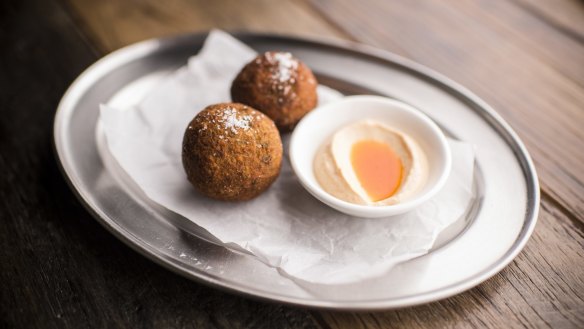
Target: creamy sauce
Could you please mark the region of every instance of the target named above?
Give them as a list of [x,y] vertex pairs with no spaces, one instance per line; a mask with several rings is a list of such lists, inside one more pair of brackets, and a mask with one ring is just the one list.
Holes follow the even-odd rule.
[[325,191],[342,200],[353,203],[376,206],[396,204],[404,201],[416,194],[426,182],[428,171],[426,156],[416,142],[410,137],[388,126],[373,120],[366,120],[345,127],[339,130],[326,142],[322,145],[314,160],[314,172],[317,180]]

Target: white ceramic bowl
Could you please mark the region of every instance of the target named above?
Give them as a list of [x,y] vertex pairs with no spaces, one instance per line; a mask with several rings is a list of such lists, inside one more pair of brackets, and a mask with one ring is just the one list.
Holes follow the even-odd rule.
[[[319,200],[333,208],[344,213],[358,217],[373,218],[387,217],[404,213],[412,210],[435,195],[443,186],[450,172],[451,166],[451,154],[446,138],[438,126],[430,119],[420,111],[402,102],[379,96],[348,96],[340,100],[329,103],[314,110],[305,116],[295,128],[291,138],[289,151],[292,168],[306,190]],[[316,180],[313,169],[313,164],[316,153],[324,142],[340,129],[345,126],[364,119],[373,119],[401,131],[416,140],[427,156],[429,168],[429,174],[425,186],[413,197],[401,203],[384,206],[376,206],[358,205],[341,200],[327,193]]]

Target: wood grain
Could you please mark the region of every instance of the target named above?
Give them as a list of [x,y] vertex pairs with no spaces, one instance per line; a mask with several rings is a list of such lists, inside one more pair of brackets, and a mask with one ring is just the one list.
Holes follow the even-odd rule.
[[0,6],[0,37],[3,47],[0,56],[0,215],[2,222],[0,236],[0,328],[260,328],[319,328],[308,311],[275,304],[267,304],[223,293],[182,278],[145,259],[120,242],[101,227],[79,203],[62,177],[52,153],[52,120],[58,101],[73,79],[99,57],[92,51],[65,11],[56,3],[42,0],[4,1]]
[[[547,49],[553,38],[563,38],[559,32],[553,32],[547,24],[535,24],[529,12],[521,12],[512,2],[460,0],[456,2],[457,7],[447,6],[431,1],[372,1],[364,6],[348,0],[333,1],[319,0],[313,3],[325,15],[345,26],[354,38],[385,49],[401,52],[405,56],[430,67],[444,74],[470,89],[491,104],[514,128],[526,144],[535,161],[543,191],[555,199],[574,219],[584,223],[584,171],[580,169],[584,160],[584,110],[584,85],[580,84],[584,75],[584,45],[572,42],[571,48]],[[570,70],[576,72],[571,76],[562,73]],[[399,44],[399,48],[393,49],[393,44]],[[350,13],[353,20],[345,19]],[[531,24],[518,24],[527,21]]]
[[[490,103],[512,124],[528,146],[539,171],[543,193],[541,221],[526,249],[511,265],[493,279],[467,293],[431,305],[400,311],[370,315],[324,314],[325,320],[333,327],[348,328],[363,324],[367,327],[382,327],[390,323],[397,327],[422,327],[429,323],[442,327],[507,327],[584,327],[584,288],[582,267],[574,264],[584,264],[583,219],[584,173],[579,165],[584,158],[584,131],[580,128],[584,122],[584,93],[582,89],[584,54],[582,44],[564,35],[536,17],[509,2],[487,1],[458,1],[456,9],[433,2],[410,1],[406,2],[370,2],[367,7],[348,1],[315,1],[315,6],[337,24],[345,26],[354,38],[397,52],[440,71],[473,90]],[[345,16],[360,11],[348,25]]]
[[524,9],[550,25],[555,29],[581,42],[584,42],[584,2],[580,0],[557,0],[553,1],[545,0],[514,0]]
[[[431,1],[382,1],[316,0],[275,2],[266,0],[242,1],[118,1],[62,0],[56,3],[34,0],[3,2],[0,6],[0,39],[7,48],[0,55],[0,201],[0,218],[5,219],[0,234],[0,278],[5,288],[0,288],[0,305],[15,305],[0,308],[0,327],[152,327],[255,328],[372,328],[411,327],[416,328],[535,327],[584,328],[584,172],[580,169],[584,159],[584,64],[581,3],[574,0],[517,0],[511,1],[461,0],[450,6]],[[483,97],[510,122],[527,145],[539,170],[543,195],[539,223],[531,240],[516,260],[496,276],[472,290],[440,302],[395,311],[368,313],[306,311],[275,304],[257,302],[219,292],[176,276],[137,255],[106,232],[83,209],[63,181],[50,152],[51,121],[57,101],[73,78],[86,66],[105,53],[134,42],[153,37],[216,28],[235,30],[265,31],[290,34],[353,39],[401,54],[442,72]]]
[[[525,11],[529,6],[520,2],[525,0],[517,0],[517,6],[510,2],[496,1],[489,1],[467,2],[471,6],[465,7],[474,12],[479,11],[486,13],[483,24],[497,24],[501,26],[500,31],[505,36],[520,49],[535,57],[575,82],[581,87],[584,87],[584,70],[579,63],[584,63],[584,39],[574,38],[572,33],[567,33],[563,30],[558,30],[555,24],[549,23],[552,19],[541,15],[534,15],[532,11]],[[584,23],[584,6],[581,13]]]
[[73,10],[78,16],[81,24],[86,27],[94,41],[106,53],[132,43],[150,38],[189,32],[204,31],[214,28],[229,30],[243,29],[256,32],[287,33],[293,32],[298,35],[311,36],[326,35],[330,37],[345,37],[339,30],[323,21],[311,8],[301,1],[278,1],[262,0],[240,1],[236,0],[218,1],[194,0],[196,1],[172,0],[163,2],[154,0],[132,1],[105,0],[101,1],[85,0],[66,0]]
[[522,252],[513,263],[493,278],[466,293],[441,301],[426,305],[394,311],[363,314],[332,312],[322,312],[323,319],[333,328],[424,328],[428,327],[445,328],[475,328],[480,327],[503,328],[531,327],[542,328],[581,328],[584,324],[584,267],[573,265],[583,263],[582,247],[584,243],[584,236],[572,222],[556,209],[548,206],[548,202],[544,200],[537,230]]

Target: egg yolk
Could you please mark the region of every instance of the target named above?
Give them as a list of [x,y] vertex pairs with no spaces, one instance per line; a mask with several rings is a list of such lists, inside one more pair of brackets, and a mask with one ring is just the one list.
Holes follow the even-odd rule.
[[387,144],[372,140],[365,140],[353,144],[351,151],[351,162],[355,173],[362,186],[373,202],[378,201],[388,198],[393,195],[398,189],[402,180],[403,170],[402,161],[392,149]]

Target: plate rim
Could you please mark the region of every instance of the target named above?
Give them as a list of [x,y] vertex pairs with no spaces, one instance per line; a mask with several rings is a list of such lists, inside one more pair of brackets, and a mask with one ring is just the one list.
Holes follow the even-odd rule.
[[232,293],[255,299],[305,307],[354,311],[373,310],[383,310],[418,305],[446,298],[467,290],[487,280],[502,270],[521,252],[532,233],[537,222],[540,204],[540,195],[539,184],[534,164],[525,146],[513,129],[499,114],[484,101],[464,87],[443,75],[418,63],[390,52],[355,42],[320,38],[312,38],[270,33],[236,32],[230,34],[243,42],[247,39],[261,39],[268,43],[270,40],[282,43],[297,43],[307,45],[313,48],[325,48],[349,53],[356,57],[365,57],[383,64],[397,66],[418,77],[438,85],[469,105],[483,119],[498,132],[509,146],[520,165],[526,183],[527,205],[522,227],[516,239],[506,252],[489,267],[462,281],[437,289],[418,294],[389,299],[375,299],[361,302],[343,301],[335,302],[287,296],[221,281],[209,274],[205,275],[183,268],[170,257],[157,254],[131,234],[125,234],[118,230],[119,226],[86,197],[80,184],[69,168],[62,138],[63,124],[68,115],[73,113],[78,98],[105,72],[121,63],[129,62],[153,51],[170,48],[194,40],[204,40],[210,31],[197,33],[188,33],[167,37],[149,39],[123,47],[104,56],[88,67],[71,83],[58,104],[53,123],[53,152],[60,170],[69,186],[79,201],[100,224],[121,241],[132,249],[156,263],[186,278]]

